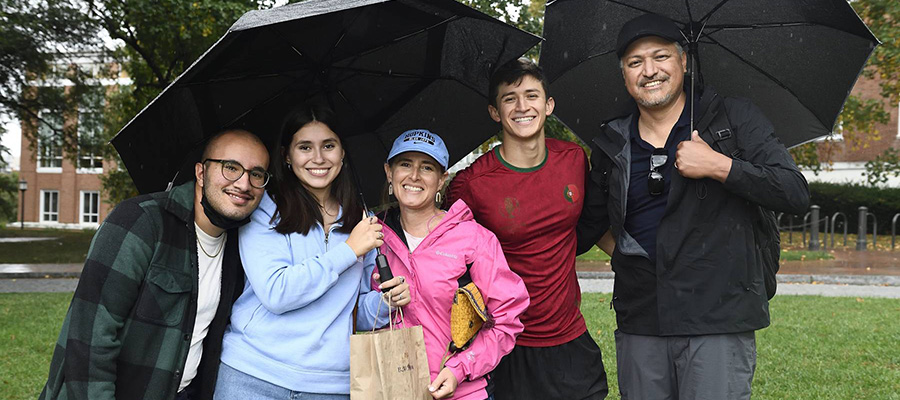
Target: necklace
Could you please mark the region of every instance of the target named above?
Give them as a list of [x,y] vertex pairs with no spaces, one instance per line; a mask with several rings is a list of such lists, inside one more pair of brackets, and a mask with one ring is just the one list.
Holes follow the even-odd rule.
[[327,215],[331,217],[336,217],[337,214],[340,208],[339,204],[336,211],[333,213],[328,212],[327,202],[324,201],[319,204],[319,207],[323,214]]
[[445,215],[446,213],[446,211],[441,211],[443,212],[438,212],[434,213],[430,219],[426,222],[426,229],[429,234],[431,231],[430,225],[431,223],[434,219],[436,217],[439,215]]
[[337,211],[336,211],[333,213],[329,213],[326,207],[325,206],[321,206],[320,208],[324,214],[325,214],[331,217],[335,217],[337,213]]
[[217,257],[221,252],[224,247],[225,240],[222,240],[221,244],[219,246],[218,250],[215,251],[215,254],[211,254],[205,250],[199,237],[198,236],[197,241],[198,246],[205,255],[211,259]]

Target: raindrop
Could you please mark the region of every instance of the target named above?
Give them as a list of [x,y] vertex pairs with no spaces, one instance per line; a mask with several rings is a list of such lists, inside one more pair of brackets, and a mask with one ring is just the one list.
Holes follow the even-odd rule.
[[564,51],[563,58],[566,59],[568,58],[568,51]]
[[606,30],[607,28],[607,24],[605,23],[603,23],[602,28],[602,30]]

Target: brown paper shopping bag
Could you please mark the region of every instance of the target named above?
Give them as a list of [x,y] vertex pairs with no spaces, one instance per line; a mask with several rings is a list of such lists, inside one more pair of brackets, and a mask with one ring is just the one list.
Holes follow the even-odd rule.
[[391,322],[389,329],[352,335],[350,339],[350,400],[428,400],[432,398],[427,389],[430,382],[430,376],[425,348],[423,331],[421,326],[398,329]]

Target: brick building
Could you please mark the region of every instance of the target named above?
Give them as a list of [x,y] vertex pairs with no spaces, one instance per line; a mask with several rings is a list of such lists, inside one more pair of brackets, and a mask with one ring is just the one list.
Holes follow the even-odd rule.
[[[113,85],[130,83],[127,77],[119,76],[113,79],[98,77],[108,75],[110,63],[100,62],[89,53],[78,59],[78,67],[95,73],[97,86],[76,109],[57,115],[45,110],[37,111],[41,118],[53,125],[55,130],[31,117],[20,121],[22,134],[19,173],[19,178],[27,181],[27,189],[24,193],[24,226],[29,227],[62,228],[75,229],[96,228],[112,207],[104,200],[100,175],[110,168],[115,168],[115,163],[103,159],[100,146],[109,146],[103,138],[99,115],[105,105],[106,88]],[[62,144],[63,133],[75,135],[79,145],[78,154],[66,154]],[[58,79],[51,82],[44,81],[34,84],[67,88],[72,84],[64,79]],[[27,137],[38,138],[33,144]]]
[[[897,117],[900,112],[900,105],[894,104],[886,108],[890,115],[888,124],[876,124],[875,128],[878,132],[879,140],[865,140],[865,145],[854,148],[850,144],[843,141],[840,135],[836,136],[835,148],[831,156],[832,166],[816,175],[809,171],[803,171],[809,181],[822,181],[840,183],[852,182],[857,183],[866,183],[865,164],[892,147],[900,150],[900,122]],[[880,92],[879,79],[860,77],[851,93],[863,99],[882,99]],[[891,178],[885,186],[900,187],[900,178]]]

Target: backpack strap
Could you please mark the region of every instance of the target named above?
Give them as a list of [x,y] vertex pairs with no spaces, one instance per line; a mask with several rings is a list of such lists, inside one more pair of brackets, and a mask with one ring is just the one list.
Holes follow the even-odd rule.
[[[603,150],[599,148],[599,144],[597,144],[597,149],[592,150],[591,156],[592,160],[597,152],[597,162],[594,168],[599,168],[600,175],[600,185],[604,196],[607,196],[609,192],[609,180],[613,166],[613,162],[611,158],[607,156]],[[600,128],[600,132],[604,132],[608,127],[607,123],[603,123]]]
[[721,97],[716,95],[712,100],[705,114],[697,124],[695,128],[701,135],[705,137],[710,144],[716,147],[720,153],[735,159],[740,159],[741,152],[737,145],[735,134],[733,130]]
[[472,279],[470,274],[470,270],[473,264],[469,262],[466,266],[466,272],[457,280],[458,284],[458,287],[461,288],[468,284],[468,283],[472,283]]

